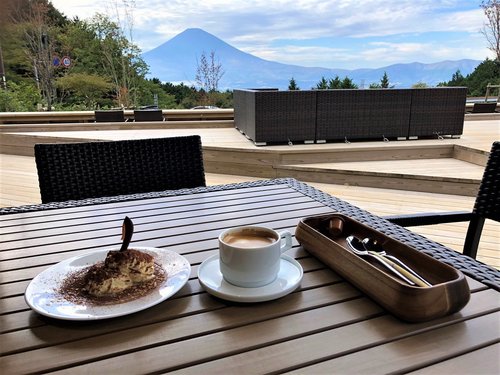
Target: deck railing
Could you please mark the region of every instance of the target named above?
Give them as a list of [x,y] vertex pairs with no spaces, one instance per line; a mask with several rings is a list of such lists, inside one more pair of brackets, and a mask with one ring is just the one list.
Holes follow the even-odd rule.
[[[95,121],[95,115],[94,111],[51,111],[49,112],[0,112],[0,124],[18,124],[35,123],[39,124],[44,123],[86,123]],[[163,110],[163,117],[164,121],[192,121],[215,120],[233,120],[233,109],[212,109],[206,110],[173,109],[169,110]],[[132,122],[134,118],[134,110],[124,110],[125,119]]]

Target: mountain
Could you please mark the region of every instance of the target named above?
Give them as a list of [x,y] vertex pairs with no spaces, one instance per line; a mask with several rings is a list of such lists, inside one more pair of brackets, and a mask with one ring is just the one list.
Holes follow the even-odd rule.
[[286,89],[292,76],[301,89],[309,89],[315,86],[323,76],[327,79],[334,78],[337,74],[341,79],[347,76],[361,87],[368,87],[370,83],[378,83],[386,71],[393,86],[398,87],[409,87],[418,82],[424,82],[432,86],[444,81],[449,81],[454,73],[458,70],[465,76],[473,71],[480,61],[466,59],[457,61],[446,61],[430,64],[417,63],[401,64],[396,64],[375,69],[358,69],[352,70],[315,67],[306,67],[279,63],[262,59],[239,50],[213,35],[197,28],[191,28],[184,31],[168,41],[142,55],[145,61],[150,67],[150,78],[155,77],[165,82],[193,84],[198,61],[203,52],[208,56],[212,50],[220,62],[225,72],[219,84],[220,89],[272,87],[282,89]]

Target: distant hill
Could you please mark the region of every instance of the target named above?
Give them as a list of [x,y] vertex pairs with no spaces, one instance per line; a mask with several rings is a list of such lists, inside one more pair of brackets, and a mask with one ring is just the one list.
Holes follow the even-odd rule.
[[286,89],[292,76],[301,89],[311,89],[323,76],[327,79],[333,78],[337,75],[341,78],[348,76],[358,85],[368,87],[370,83],[379,82],[385,71],[388,75],[391,83],[397,87],[409,87],[418,82],[424,82],[432,86],[444,81],[449,81],[454,73],[458,70],[465,76],[473,71],[480,61],[467,59],[455,61],[446,61],[430,64],[415,63],[403,64],[396,64],[375,69],[357,69],[353,70],[307,67],[279,63],[262,59],[239,50],[211,34],[196,28],[186,30],[154,49],[143,54],[144,59],[150,68],[150,77],[155,77],[165,82],[193,84],[197,66],[197,62],[204,51],[208,57],[211,51],[215,51],[216,57],[221,63],[225,72],[219,86],[222,89],[271,87]]

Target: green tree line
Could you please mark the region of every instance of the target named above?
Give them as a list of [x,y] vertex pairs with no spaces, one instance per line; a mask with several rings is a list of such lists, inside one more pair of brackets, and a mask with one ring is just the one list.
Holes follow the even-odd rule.
[[463,86],[468,88],[468,96],[481,97],[485,95],[486,88],[488,84],[496,85],[500,85],[500,61],[487,59],[478,65],[474,71],[464,77],[459,70],[454,73],[449,81],[439,83],[438,86]]
[[[458,87],[460,86],[468,88],[468,96],[484,96],[488,84],[495,85],[500,85],[500,62],[497,60],[486,59],[477,66],[473,72],[464,77],[459,70],[454,73],[449,81],[440,82],[436,87]],[[332,89],[355,89],[360,88],[348,76],[341,80],[337,75],[335,78],[327,79],[323,76],[313,89],[321,90]],[[374,82],[369,84],[369,89],[391,88],[396,86],[391,85],[388,74],[385,71],[379,82]],[[295,78],[291,78],[289,82],[288,90],[300,90]],[[411,88],[425,88],[432,87],[424,82],[416,82]]]

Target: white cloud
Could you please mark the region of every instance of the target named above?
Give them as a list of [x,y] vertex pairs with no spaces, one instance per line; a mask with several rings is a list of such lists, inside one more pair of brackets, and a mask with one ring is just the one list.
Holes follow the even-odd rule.
[[[404,62],[436,59],[437,61],[454,56],[458,59],[466,57],[484,59],[486,52],[485,45],[476,42],[484,17],[479,6],[480,0],[465,1],[461,0],[280,0],[249,0],[245,1],[223,0],[135,0],[134,20],[135,42],[145,51],[151,49],[173,37],[187,28],[196,27],[211,33],[240,49],[266,59],[309,66],[324,66],[327,61],[344,62],[357,66],[347,65],[342,67],[368,67],[372,63],[399,59]],[[426,38],[415,43],[415,37],[410,41],[403,41],[389,45],[366,45],[363,49],[331,48],[311,43],[304,47],[308,40],[320,38],[385,38],[392,35],[421,35],[426,33]],[[52,0],[55,6],[69,16],[90,17],[95,11],[106,12],[106,2],[94,0]],[[444,47],[436,41],[427,40],[430,33],[451,32],[470,32],[460,48],[457,44]],[[282,41],[301,40],[300,47]],[[119,4],[123,0],[115,0]]]

